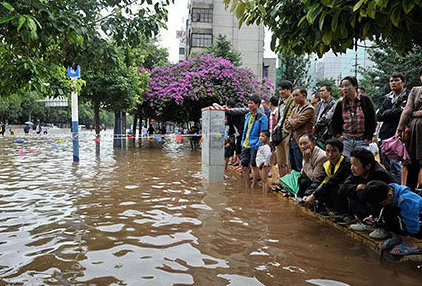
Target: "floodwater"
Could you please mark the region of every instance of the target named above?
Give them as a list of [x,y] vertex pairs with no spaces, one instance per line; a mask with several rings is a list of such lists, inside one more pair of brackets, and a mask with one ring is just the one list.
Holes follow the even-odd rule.
[[[80,133],[80,164],[72,164],[72,144],[69,130],[50,130],[49,136],[32,134],[26,138],[21,134],[0,139],[0,285],[251,285],[310,285],[306,279],[329,279],[353,285],[422,285],[422,263],[395,264],[381,261],[377,255],[358,242],[306,215],[272,195],[263,193],[260,189],[244,190],[241,177],[228,173],[223,184],[209,184],[201,178],[200,151],[190,151],[186,143],[179,146],[174,138],[167,139],[164,148],[158,148],[159,143],[155,140],[140,142],[120,148],[113,148],[111,132],[107,131],[100,144],[93,141],[93,133],[87,131]],[[23,144],[12,143],[22,138],[27,142]]]

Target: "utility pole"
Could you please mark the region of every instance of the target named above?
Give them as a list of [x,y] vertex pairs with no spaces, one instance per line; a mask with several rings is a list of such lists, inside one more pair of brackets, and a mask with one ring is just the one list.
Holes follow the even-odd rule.
[[72,68],[68,67],[67,72],[68,70],[68,75],[72,80],[73,81],[72,86],[73,89],[71,94],[72,106],[71,105],[72,113],[72,128],[73,150],[73,162],[79,162],[79,151],[78,128],[78,94],[75,88],[76,83],[76,79],[80,77],[80,68],[78,65],[75,71]]
[[355,57],[354,72],[355,77],[357,78],[358,60],[358,54],[357,47],[358,49],[357,43],[357,39],[355,39]]

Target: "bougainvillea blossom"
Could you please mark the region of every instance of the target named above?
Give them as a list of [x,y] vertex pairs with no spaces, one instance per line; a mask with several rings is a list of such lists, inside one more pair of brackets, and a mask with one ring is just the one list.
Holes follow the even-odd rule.
[[229,99],[231,99],[239,103],[245,103],[250,96],[255,94],[263,98],[270,98],[274,93],[274,85],[267,79],[261,80],[251,71],[248,69],[236,67],[228,60],[211,55],[181,62],[177,64],[163,67],[157,67],[150,72],[151,78],[149,91],[144,96],[144,100],[146,104],[155,109],[158,110],[168,103],[175,103],[180,106],[186,101],[199,101],[202,99],[212,99],[212,101],[223,104]]

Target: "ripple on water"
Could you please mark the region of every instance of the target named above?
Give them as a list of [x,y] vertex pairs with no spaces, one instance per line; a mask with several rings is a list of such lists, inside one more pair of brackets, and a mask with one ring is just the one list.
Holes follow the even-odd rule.
[[125,188],[131,190],[139,188],[139,186],[133,185],[126,185]]
[[229,282],[228,286],[235,286],[239,285],[248,286],[266,286],[259,281],[259,280],[254,277],[252,277],[254,278],[237,275],[222,274],[218,274],[217,276],[222,278],[228,280]]
[[171,235],[148,236],[144,236],[139,238],[139,242],[140,242],[147,245],[154,246],[168,246],[180,244],[185,243],[191,243],[198,244],[197,238],[196,237],[192,235],[192,231],[190,229],[189,231],[182,233],[175,233]]
[[122,230],[123,229],[125,225],[123,224],[115,224],[113,225],[109,225],[97,226],[96,228],[101,231],[106,232],[118,232]]
[[147,218],[142,219],[138,219],[134,220],[135,223],[140,224],[150,223],[154,227],[159,227],[171,225],[178,225],[186,223],[195,225],[199,225],[203,223],[199,220],[194,218],[182,217],[176,214],[170,214],[160,210],[152,210],[147,212],[143,212],[142,215]]
[[212,210],[213,209],[209,206],[205,204],[191,204],[190,207],[196,209],[208,210]]

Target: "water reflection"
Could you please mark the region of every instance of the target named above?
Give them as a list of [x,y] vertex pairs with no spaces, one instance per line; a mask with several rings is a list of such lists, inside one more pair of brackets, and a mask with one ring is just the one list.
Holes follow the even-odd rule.
[[[94,135],[88,131],[80,133],[80,164],[72,164],[72,143],[68,132],[58,131],[47,136],[27,136],[23,145],[13,144],[20,136],[0,138],[0,280],[1,284],[52,285],[98,284],[157,285],[306,285],[309,279],[327,278],[353,285],[415,285],[421,281],[421,270],[414,265],[394,265],[380,263],[376,255],[358,243],[304,215],[269,194],[264,194],[257,190],[245,191],[241,179],[228,173],[224,183],[208,184],[202,180],[200,172],[200,151],[191,152],[189,147],[170,140],[159,142],[153,140],[135,141],[123,148],[114,148],[112,133],[107,132],[99,145],[93,141]],[[42,152],[30,152],[41,148]],[[19,155],[22,148],[25,155]]]

